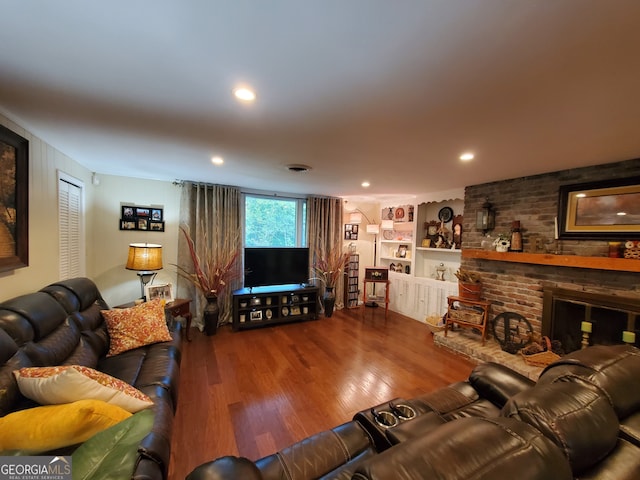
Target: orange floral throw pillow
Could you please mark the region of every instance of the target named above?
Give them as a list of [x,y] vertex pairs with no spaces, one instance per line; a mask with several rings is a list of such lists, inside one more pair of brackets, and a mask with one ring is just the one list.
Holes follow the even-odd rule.
[[106,310],[101,311],[106,323],[110,339],[110,346],[107,356],[113,356],[129,350],[150,344],[173,340],[167,327],[163,299],[155,299],[130,308]]
[[26,367],[13,372],[21,392],[24,396],[33,400],[42,405],[63,404],[87,399],[100,400],[122,408],[133,413],[153,405],[152,399],[134,387],[123,381],[88,367],[76,365],[68,366],[38,367]]

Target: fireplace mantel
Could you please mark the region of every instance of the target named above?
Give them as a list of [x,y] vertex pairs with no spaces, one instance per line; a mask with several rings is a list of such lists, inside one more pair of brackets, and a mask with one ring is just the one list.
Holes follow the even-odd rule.
[[570,255],[538,254],[530,253],[502,252],[498,252],[490,250],[476,249],[463,249],[461,254],[462,258],[473,259],[480,259],[496,261],[533,264],[540,265],[606,270],[615,271],[640,272],[640,260],[636,259],[632,259],[601,257],[593,257]]

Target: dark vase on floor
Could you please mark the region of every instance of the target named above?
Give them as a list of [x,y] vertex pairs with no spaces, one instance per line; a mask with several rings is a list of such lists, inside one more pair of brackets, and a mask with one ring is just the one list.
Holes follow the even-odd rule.
[[205,307],[203,312],[204,324],[204,328],[205,334],[209,336],[217,333],[219,314],[219,307],[217,301],[218,297],[215,295],[206,296],[207,304]]
[[335,300],[336,300],[334,287],[326,287],[325,292],[323,296],[323,301],[325,317],[330,317],[332,316],[335,304]]

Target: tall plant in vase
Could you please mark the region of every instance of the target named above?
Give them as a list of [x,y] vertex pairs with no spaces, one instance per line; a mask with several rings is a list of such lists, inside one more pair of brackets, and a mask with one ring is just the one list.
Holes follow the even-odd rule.
[[189,251],[193,270],[176,265],[178,275],[192,283],[195,287],[206,299],[207,303],[203,311],[204,327],[206,335],[214,335],[217,331],[220,310],[217,299],[224,294],[226,289],[232,281],[240,277],[240,271],[237,264],[240,253],[238,246],[239,242],[230,242],[235,246],[231,248],[213,248],[205,232],[199,239],[200,243],[198,250],[189,230],[181,225],[180,229],[185,238]]
[[313,270],[314,276],[311,280],[319,280],[323,283],[325,290],[323,297],[323,302],[324,312],[326,317],[331,317],[334,309],[336,297],[335,294],[335,289],[349,258],[349,254],[340,250],[338,247],[327,252],[317,249],[314,253],[314,259]]

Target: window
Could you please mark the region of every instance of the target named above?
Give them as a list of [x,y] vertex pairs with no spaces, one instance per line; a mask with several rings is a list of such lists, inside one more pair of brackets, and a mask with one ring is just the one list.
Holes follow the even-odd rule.
[[306,199],[275,197],[247,194],[244,197],[244,223],[245,227],[244,234],[245,247],[303,247],[307,245],[306,211]]

